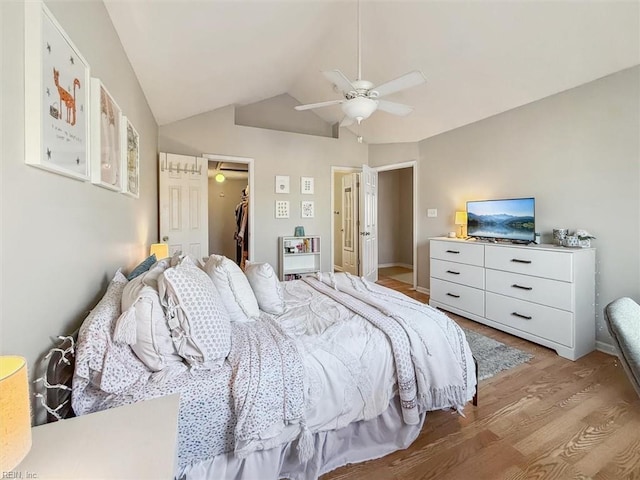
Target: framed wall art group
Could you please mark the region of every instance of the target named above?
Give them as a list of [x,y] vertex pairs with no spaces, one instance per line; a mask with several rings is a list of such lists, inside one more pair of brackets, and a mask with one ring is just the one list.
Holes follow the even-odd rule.
[[[275,194],[290,194],[290,177],[287,175],[275,175]],[[281,219],[290,217],[290,205],[288,200],[275,200],[275,218]],[[312,195],[314,192],[314,177],[300,177],[300,194],[305,195]],[[300,218],[314,218],[314,202],[311,200],[300,201]]]
[[89,64],[43,2],[40,0],[25,2],[25,163],[52,172],[83,181],[90,181],[97,185],[135,197],[139,197],[139,135],[122,111],[113,97],[99,79],[91,78]]

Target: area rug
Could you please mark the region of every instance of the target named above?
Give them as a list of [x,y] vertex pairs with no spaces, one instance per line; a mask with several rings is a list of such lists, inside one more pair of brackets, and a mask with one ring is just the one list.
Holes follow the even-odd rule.
[[533,355],[509,346],[471,330],[463,328],[472,352],[478,363],[478,367],[479,373],[478,377],[479,381],[490,378],[502,371],[512,368],[528,361],[533,358]]

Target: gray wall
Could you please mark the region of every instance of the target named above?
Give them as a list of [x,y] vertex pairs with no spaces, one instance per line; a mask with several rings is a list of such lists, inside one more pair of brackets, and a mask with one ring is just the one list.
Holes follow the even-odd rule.
[[235,123],[239,125],[307,134],[330,137],[334,137],[333,126],[326,122],[311,110],[301,111],[295,111],[294,107],[301,104],[296,99],[287,94],[283,94],[262,101],[242,106],[237,106],[235,110]]
[[378,261],[380,265],[398,265],[409,266],[413,264],[413,187],[412,168],[383,171],[379,172],[378,205],[378,242],[379,246]]
[[[597,340],[611,343],[602,318],[602,310],[607,303],[620,296],[629,296],[640,302],[640,111],[640,67],[635,67],[579,87],[455,130],[419,142],[418,286],[429,288],[429,255],[428,238],[454,230],[453,217],[456,210],[464,210],[466,200],[531,196],[536,197],[536,222],[544,243],[551,243],[550,232],[555,227],[586,229],[598,238],[592,244],[597,248],[596,309],[598,317]],[[373,166],[393,162],[386,153],[399,151],[396,146],[371,148],[370,162]],[[438,208],[438,218],[426,218],[426,208]]]
[[241,202],[242,190],[247,187],[248,179],[232,179],[228,178],[222,183],[216,182],[213,178],[209,178],[208,187],[209,239],[209,252],[223,255],[235,261],[236,259],[236,242],[234,238],[234,234],[237,228],[235,214],[235,208]]
[[69,333],[77,326],[102,295],[107,284],[119,267],[131,268],[148,254],[149,245],[157,240],[157,125],[102,2],[66,2],[46,2],[53,14],[91,66],[91,75],[100,78],[139,132],[141,152],[140,163],[140,198],[136,199],[92,185],[29,166],[24,163],[24,2],[0,2],[2,25],[2,176],[2,242],[1,247],[2,293],[0,327],[0,353],[26,356],[32,378],[35,373],[37,360],[52,344],[57,335]]
[[[331,224],[333,215],[330,209],[330,198],[331,166],[360,166],[367,162],[367,145],[357,143],[355,136],[343,130],[341,138],[337,139],[234,125],[234,108],[230,106],[159,127],[159,150],[183,154],[217,154],[254,158],[255,192],[251,192],[252,203],[255,207],[255,252],[250,252],[251,260],[269,262],[276,268],[278,264],[278,236],[293,235],[295,226],[302,225],[308,235],[320,235],[322,239],[322,270],[327,271],[332,270],[333,262],[330,253]],[[291,213],[289,219],[275,219],[274,206],[275,200],[289,200]],[[275,175],[290,175],[290,194],[275,194]],[[314,195],[300,195],[300,176],[315,177]],[[315,201],[315,218],[302,219],[300,205],[302,199]]]

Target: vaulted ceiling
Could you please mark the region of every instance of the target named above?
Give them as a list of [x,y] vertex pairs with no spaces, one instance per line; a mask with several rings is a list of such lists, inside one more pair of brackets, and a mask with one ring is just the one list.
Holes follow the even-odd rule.
[[[414,142],[577,86],[640,63],[640,4],[636,1],[404,1],[361,0],[362,77],[378,85],[417,68],[427,76],[427,83],[385,98],[414,106],[414,111],[404,118],[378,111],[359,126],[348,127],[371,143]],[[317,0],[167,0],[163,1],[105,0],[106,7],[156,118],[161,125],[232,104],[244,105],[285,93],[305,104],[342,98],[320,72],[337,68],[353,80],[357,73],[357,5],[355,0],[343,1]],[[343,116],[339,105],[313,111],[329,123],[339,122]]]

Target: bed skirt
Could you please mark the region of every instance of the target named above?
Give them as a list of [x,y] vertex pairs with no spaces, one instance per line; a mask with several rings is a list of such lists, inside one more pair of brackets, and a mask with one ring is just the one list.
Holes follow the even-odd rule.
[[369,420],[356,422],[338,430],[323,431],[314,434],[314,455],[307,463],[299,463],[297,449],[297,440],[284,444],[280,447],[255,452],[243,459],[238,458],[232,453],[223,454],[187,467],[176,477],[180,480],[276,480],[280,479],[301,480],[315,480],[321,475],[342,466],[382,457],[395,451],[406,448],[418,437],[424,423],[426,413],[420,414],[418,425],[408,425],[403,422],[398,396],[395,396],[387,409],[379,416]]

